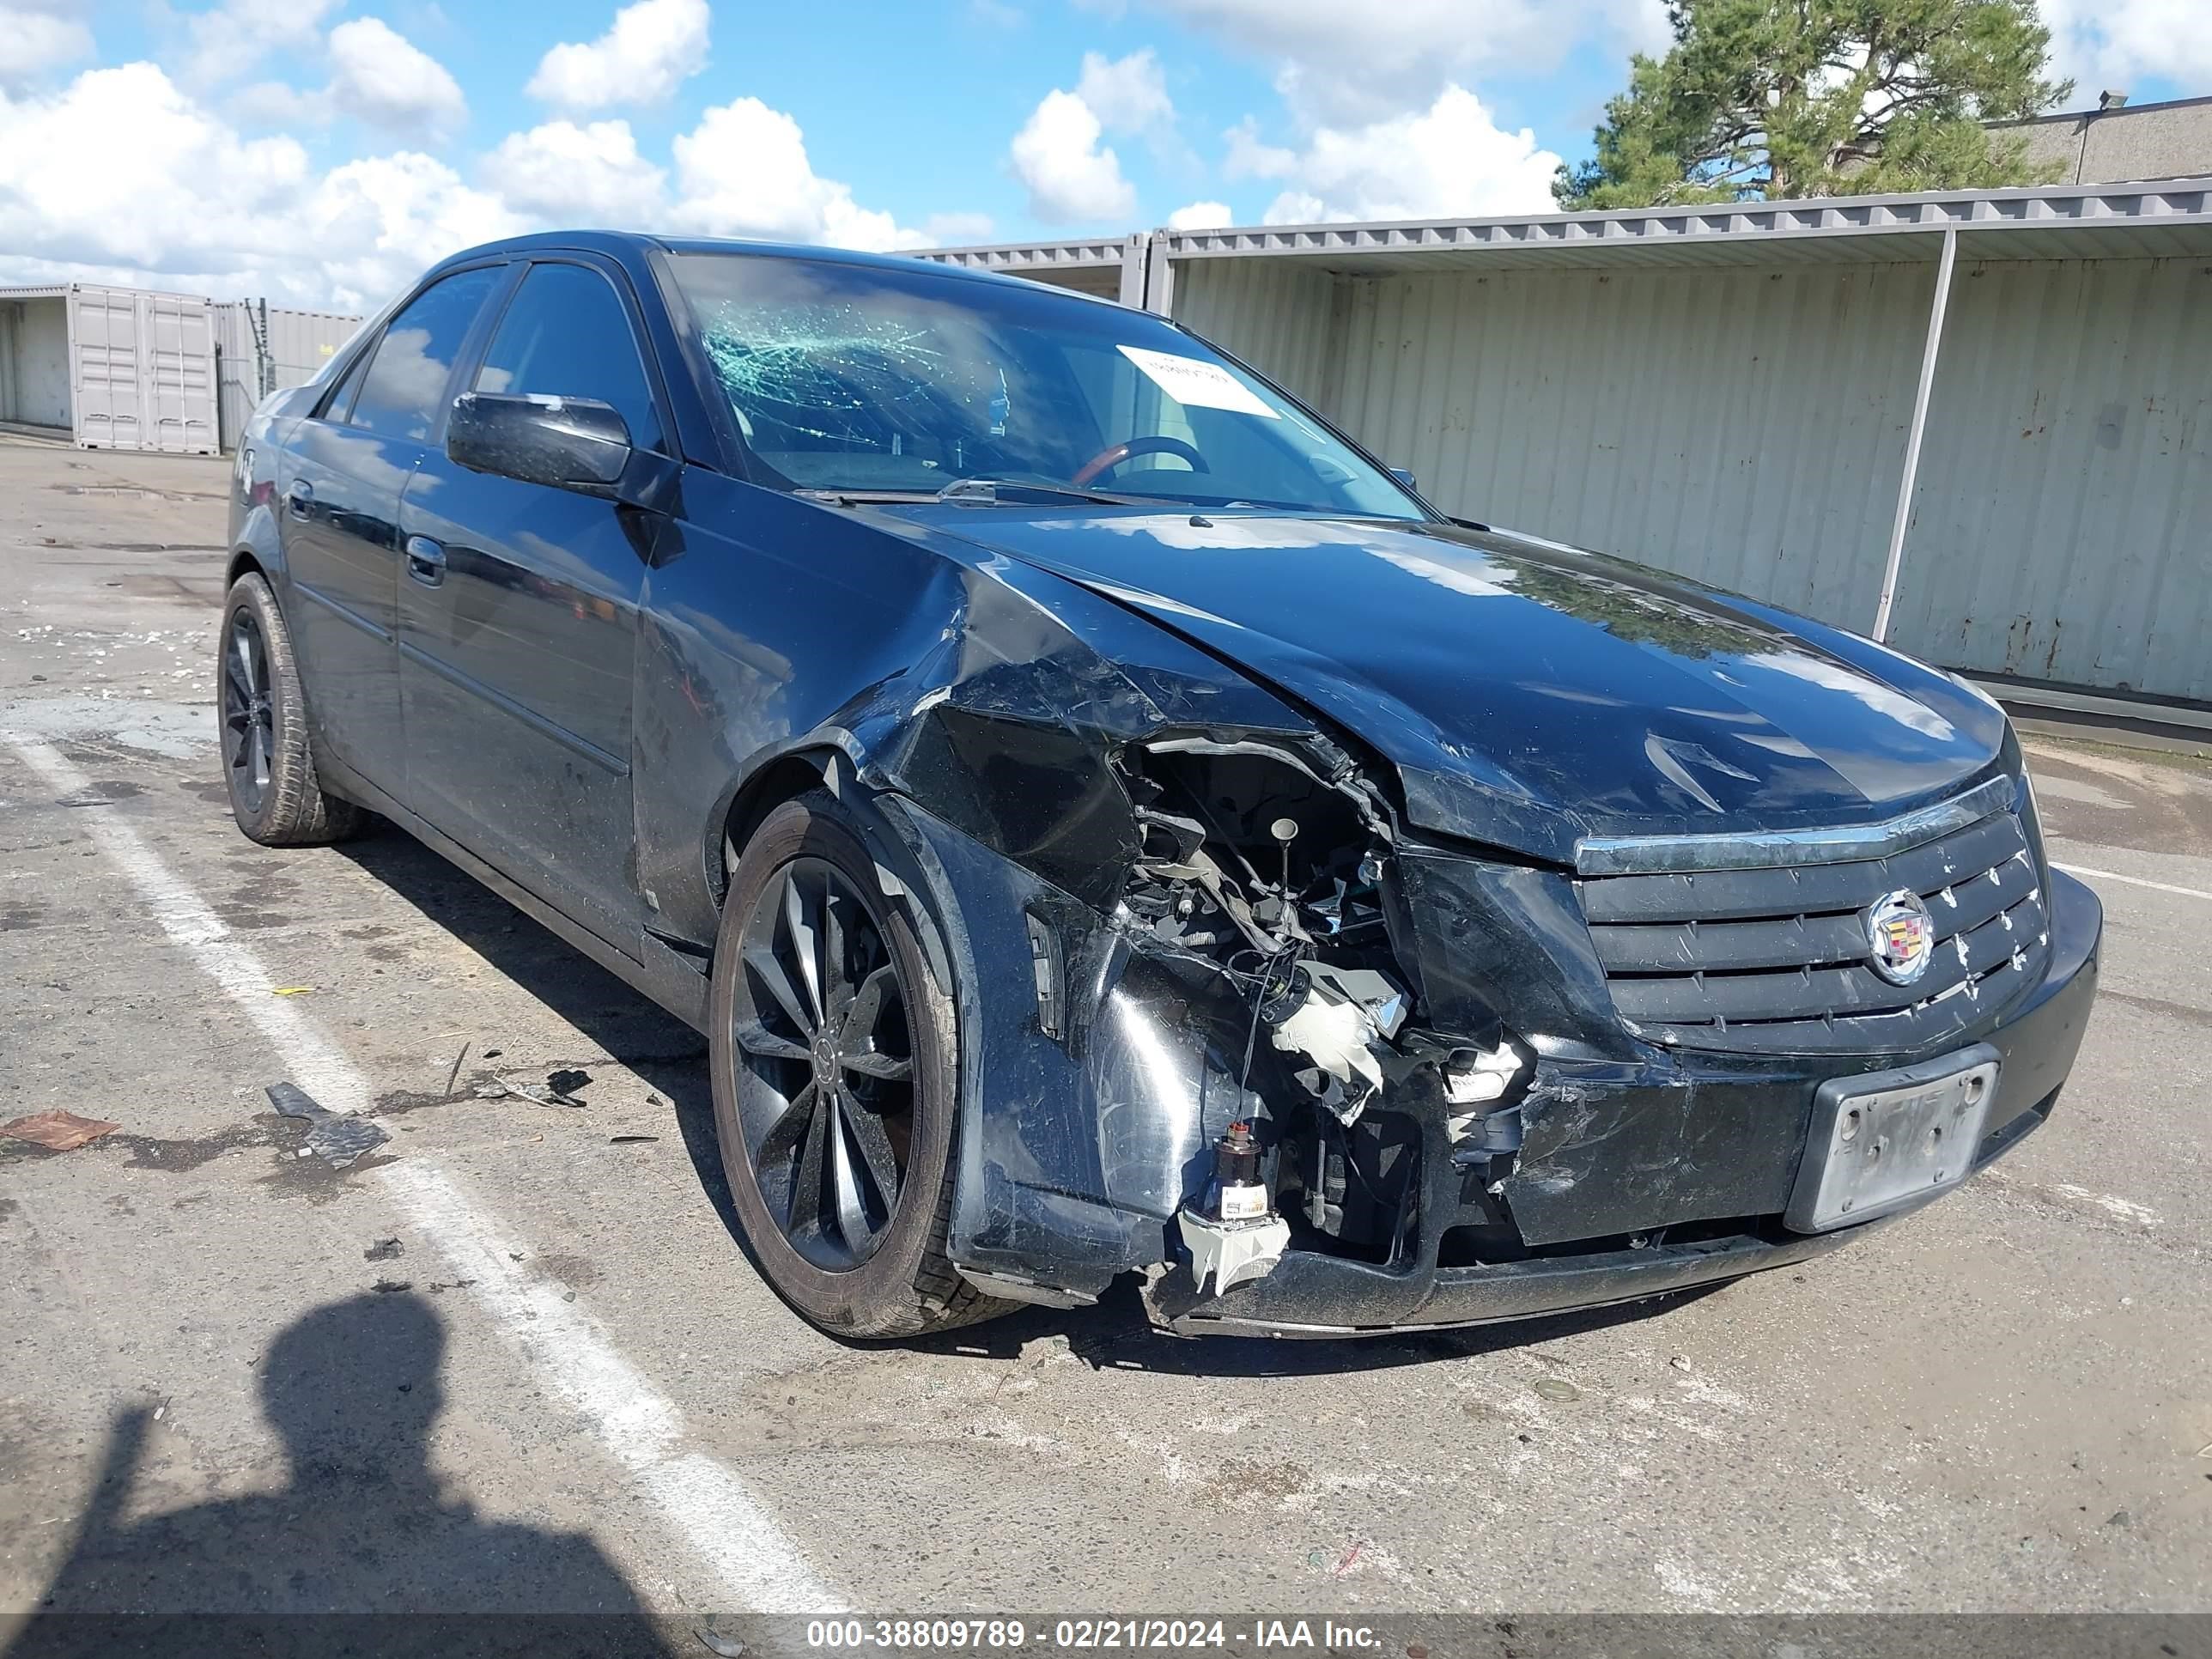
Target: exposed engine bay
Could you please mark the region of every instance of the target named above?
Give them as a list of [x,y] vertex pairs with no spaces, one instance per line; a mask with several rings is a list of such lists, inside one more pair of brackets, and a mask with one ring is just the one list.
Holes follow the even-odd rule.
[[1302,753],[1261,741],[1173,736],[1123,750],[1118,764],[1142,837],[1119,914],[1148,950],[1205,965],[1237,1017],[1224,1035],[1240,1106],[1215,1143],[1213,1179],[1177,1218],[1197,1289],[1219,1291],[1267,1273],[1291,1247],[1386,1264],[1402,1255],[1414,1224],[1423,1133],[1406,1110],[1394,1109],[1416,1074],[1429,1073],[1431,1088],[1418,1091],[1428,1110],[1445,1101],[1454,1146],[1465,1146],[1491,1187],[1509,1173],[1520,1141],[1516,1103],[1533,1070],[1533,1054],[1508,1036],[1485,1048],[1424,1028],[1418,988],[1394,948],[1392,806],[1340,748],[1317,738]]

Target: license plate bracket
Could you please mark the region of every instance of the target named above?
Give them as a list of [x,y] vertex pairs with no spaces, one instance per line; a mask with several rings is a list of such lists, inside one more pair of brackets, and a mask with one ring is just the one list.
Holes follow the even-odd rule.
[[1784,1222],[1793,1231],[1814,1234],[1867,1220],[1925,1200],[1956,1185],[1970,1172],[1997,1081],[2001,1057],[1991,1045],[1979,1044],[1914,1066],[1829,1080],[1817,1091],[1805,1152]]

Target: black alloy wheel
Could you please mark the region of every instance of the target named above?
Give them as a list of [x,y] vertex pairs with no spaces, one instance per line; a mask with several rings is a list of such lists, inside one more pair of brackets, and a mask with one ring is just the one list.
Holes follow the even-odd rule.
[[860,790],[797,795],[766,813],[732,862],[712,966],[708,1027],[717,1140],[732,1206],[750,1256],[775,1291],[815,1327],[846,1340],[908,1337],[991,1317],[1013,1305],[987,1294],[956,1267],[950,1253],[961,1091],[959,1014],[941,977],[919,869],[886,870],[902,856]]
[[906,990],[870,903],[835,866],[820,858],[801,857],[781,866],[756,900],[744,931],[731,1034],[742,1057],[737,1090],[738,1116],[763,1197],[786,1239],[806,1261],[828,1272],[848,1271],[875,1254],[896,1213],[912,1146],[915,1079]]
[[372,815],[354,803],[321,789],[308,729],[308,702],[289,628],[266,579],[257,570],[241,572],[229,589],[217,638],[216,702],[220,722],[218,744],[229,804],[240,830],[256,842],[273,846],[327,843],[358,834],[373,822]]
[[276,752],[274,709],[270,696],[268,652],[254,611],[241,606],[232,613],[223,647],[221,683],[221,714],[223,730],[222,743],[234,799],[249,816],[260,814],[273,779]]

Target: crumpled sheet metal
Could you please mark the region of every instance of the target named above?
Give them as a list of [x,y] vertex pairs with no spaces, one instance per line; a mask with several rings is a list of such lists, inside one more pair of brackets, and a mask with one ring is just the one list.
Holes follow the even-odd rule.
[[361,1156],[389,1139],[387,1133],[373,1121],[331,1111],[289,1081],[267,1085],[266,1093],[278,1113],[307,1121],[307,1146],[335,1169],[348,1169]]

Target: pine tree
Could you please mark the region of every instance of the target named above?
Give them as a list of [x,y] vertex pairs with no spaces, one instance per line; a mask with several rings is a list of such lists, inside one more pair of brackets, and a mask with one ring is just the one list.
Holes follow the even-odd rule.
[[1663,58],[1635,56],[1629,88],[1609,101],[1590,161],[1560,169],[1553,188],[1562,207],[1580,210],[2001,186],[2047,182],[2049,176],[2027,162],[2021,139],[1990,133],[1981,123],[2037,115],[2067,96],[2072,83],[2044,78],[2050,36],[2031,0],[1669,0],[1674,44]]

